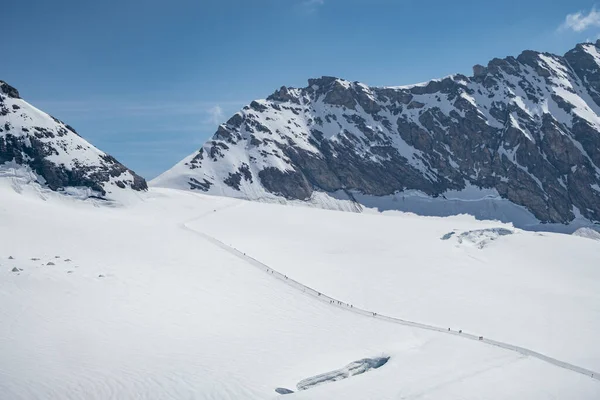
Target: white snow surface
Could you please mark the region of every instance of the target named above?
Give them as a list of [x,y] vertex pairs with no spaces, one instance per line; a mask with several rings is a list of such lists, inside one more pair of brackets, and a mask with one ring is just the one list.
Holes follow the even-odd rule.
[[[154,189],[123,207],[108,207],[55,193],[44,198],[31,184],[15,188],[11,177],[0,177],[0,381],[0,399],[276,399],[275,387],[292,387],[305,378],[339,368],[352,360],[390,356],[389,362],[377,370],[288,395],[290,399],[551,399],[562,398],[597,399],[600,395],[600,380],[476,340],[464,340],[457,331],[506,341],[591,370],[600,370],[600,350],[595,343],[600,326],[600,248],[598,242],[560,234],[525,232],[497,222],[477,221],[470,217],[423,217],[396,212],[391,215],[350,213],[252,202],[166,189]],[[346,305],[336,306],[276,277],[264,264],[290,278],[347,303],[390,316],[452,328],[452,335],[406,326],[354,313]],[[482,248],[451,239],[439,240],[442,235],[500,227],[514,231],[513,235],[499,236]]]

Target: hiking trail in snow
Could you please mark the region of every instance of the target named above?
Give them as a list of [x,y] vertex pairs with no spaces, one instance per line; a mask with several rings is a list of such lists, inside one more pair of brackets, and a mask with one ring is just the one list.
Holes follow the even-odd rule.
[[533,350],[508,343],[486,338],[482,336],[432,325],[402,319],[380,314],[376,312],[356,307],[346,302],[338,300],[290,278],[258,260],[212,236],[187,226],[209,215],[229,208],[244,205],[236,202],[231,203],[183,223],[183,228],[196,234],[227,252],[247,262],[257,268],[297,290],[320,301],[353,313],[397,324],[456,336],[509,350],[526,356],[530,356],[553,365],[579,373],[600,381],[600,372],[593,371],[576,365],[559,360]]

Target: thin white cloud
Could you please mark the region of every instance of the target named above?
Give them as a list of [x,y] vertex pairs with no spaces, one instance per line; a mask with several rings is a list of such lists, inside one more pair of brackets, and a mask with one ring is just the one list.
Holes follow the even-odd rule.
[[592,27],[600,27],[600,11],[597,11],[594,6],[587,14],[585,12],[581,11],[572,14],[568,14],[565,18],[565,20],[558,29],[562,30],[571,30],[577,32],[581,32],[586,30]]
[[302,0],[300,3],[300,10],[306,13],[313,13],[317,11],[320,6],[324,5],[325,0]]
[[192,116],[196,115],[200,116],[208,114],[211,116],[218,115],[218,110],[223,114],[224,112],[222,107],[225,106],[227,110],[239,108],[248,103],[248,101],[220,101],[218,106],[215,106],[215,102],[207,101],[187,101],[147,102],[143,101],[125,102],[120,102],[112,100],[80,100],[74,101],[34,100],[31,103],[48,112],[59,117],[65,114],[76,115],[80,117],[88,116],[101,117],[105,119],[110,118],[155,116],[159,115],[166,116]]
[[217,125],[218,125],[225,121],[223,121],[224,117],[224,113],[222,108],[218,105],[214,105],[214,106],[208,109],[207,112],[209,116],[209,120],[212,124]]

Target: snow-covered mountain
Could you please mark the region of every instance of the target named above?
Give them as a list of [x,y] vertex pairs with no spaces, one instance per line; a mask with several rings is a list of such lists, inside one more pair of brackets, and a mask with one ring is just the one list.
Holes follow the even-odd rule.
[[264,100],[254,101],[229,119],[202,148],[153,181],[156,186],[195,190],[213,194],[256,200],[285,202],[297,200],[325,207],[340,207],[362,205],[411,211],[432,215],[445,215],[469,212],[481,218],[495,218],[522,226],[538,222],[566,224],[576,221],[594,224],[600,220],[600,42],[579,44],[563,56],[526,50],[518,56],[491,60],[487,66],[476,65],[470,78],[460,74],[415,85],[399,87],[373,87],[332,77],[310,79],[304,88],[283,87]]
[[146,181],[112,157],[93,146],[84,139],[70,126],[39,110],[20,98],[18,90],[0,80],[0,175],[26,178],[52,190],[86,196],[114,198],[117,193],[124,190],[142,191],[147,189]]

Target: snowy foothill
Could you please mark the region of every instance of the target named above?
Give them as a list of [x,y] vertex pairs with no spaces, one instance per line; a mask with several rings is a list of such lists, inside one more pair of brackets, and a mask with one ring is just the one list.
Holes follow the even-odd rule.
[[[597,399],[600,395],[600,381],[541,360],[477,341],[403,325],[355,313],[347,306],[334,305],[276,278],[275,274],[223,249],[227,246],[327,296],[380,313],[507,341],[592,370],[600,370],[600,355],[593,341],[600,327],[598,290],[600,257],[598,241],[562,234],[525,232],[506,224],[467,217],[423,217],[398,212],[381,214],[355,213],[250,202],[154,187],[120,205],[43,191],[21,175],[0,178],[0,399],[277,399],[281,388],[295,389],[299,383],[324,375],[333,378],[284,396],[288,399],[450,399],[562,398]],[[378,368],[367,368],[365,363],[347,365],[350,361],[383,358],[390,359]],[[511,235],[490,235],[500,228],[512,231]],[[482,247],[475,245],[482,236],[488,242]],[[464,232],[473,241],[457,240]],[[447,240],[439,239],[448,232],[456,232]]]

